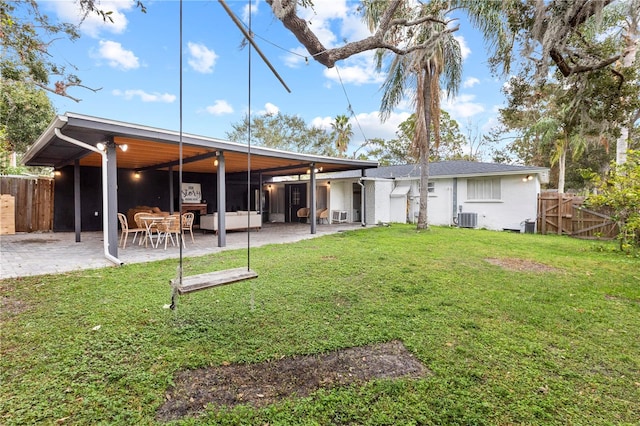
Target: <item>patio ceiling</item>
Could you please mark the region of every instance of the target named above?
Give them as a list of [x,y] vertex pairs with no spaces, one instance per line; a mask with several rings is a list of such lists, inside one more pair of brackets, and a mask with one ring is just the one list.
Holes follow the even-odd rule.
[[[117,145],[127,145],[127,151],[116,150],[118,168],[136,170],[167,170],[171,167],[178,171],[180,155],[180,136],[178,132],[69,113],[57,117],[25,155],[24,164],[32,166],[47,166],[58,168],[73,164],[78,159],[81,166],[101,167],[101,156],[97,153],[60,139],[55,133],[55,129],[59,129],[62,134],[92,146],[112,139]],[[266,176],[274,176],[306,174],[311,164],[323,172],[332,172],[376,167],[378,162],[345,159],[296,153],[252,146],[250,158],[251,171],[256,173],[261,172]],[[249,146],[218,139],[186,134],[182,134],[182,159],[184,172],[207,173],[217,173],[217,167],[213,164],[217,153],[224,153],[226,173],[247,172]]]

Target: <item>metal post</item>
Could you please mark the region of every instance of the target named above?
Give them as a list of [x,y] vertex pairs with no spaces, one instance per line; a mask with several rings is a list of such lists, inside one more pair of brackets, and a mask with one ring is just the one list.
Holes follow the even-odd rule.
[[173,166],[169,166],[169,197],[170,203],[169,210],[170,214],[174,214],[174,191]]
[[310,167],[310,183],[311,189],[310,214],[311,230],[311,234],[316,234],[316,188],[315,163],[312,163]]
[[218,223],[218,247],[226,247],[226,225],[225,221],[226,203],[226,179],[225,160],[223,152],[219,152],[217,157],[218,161],[217,172],[217,201]]
[[108,222],[108,250],[110,255],[117,258],[118,252],[118,224],[117,215],[118,211],[117,198],[117,171],[116,148],[115,144],[112,139],[106,145],[106,153],[107,159],[106,164],[107,168],[106,173],[106,181],[102,183],[107,186],[107,195],[108,201],[106,206],[103,206],[103,212]]
[[74,162],[74,217],[75,239],[76,242],[81,242],[81,200],[80,177],[80,164],[77,158]]

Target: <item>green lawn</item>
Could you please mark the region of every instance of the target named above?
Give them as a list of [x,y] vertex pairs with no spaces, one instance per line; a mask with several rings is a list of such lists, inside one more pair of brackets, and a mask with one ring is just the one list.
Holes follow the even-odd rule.
[[[300,354],[310,354],[398,339],[433,373],[420,380],[376,380],[360,386],[322,390],[307,398],[292,398],[259,410],[246,406],[223,410],[209,409],[201,417],[182,419],[183,424],[499,424],[581,425],[585,424],[640,424],[640,260],[614,251],[615,244],[546,236],[436,227],[420,234],[411,226],[395,225],[389,228],[369,228],[295,243],[251,249],[252,268],[260,274],[258,279],[180,297],[176,312],[162,308],[170,299],[169,279],[175,276],[177,260],[63,274],[0,281],[3,302],[0,314],[0,424],[155,424],[155,416],[177,371],[233,363],[252,363]],[[229,252],[184,261],[187,275],[245,265],[246,251]],[[535,270],[510,271],[488,262],[486,258],[526,260],[556,268],[546,272]]]

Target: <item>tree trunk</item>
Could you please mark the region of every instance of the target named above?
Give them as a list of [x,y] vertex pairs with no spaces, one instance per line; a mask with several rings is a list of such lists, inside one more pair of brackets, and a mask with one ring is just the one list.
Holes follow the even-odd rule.
[[420,190],[420,197],[419,210],[417,230],[428,229],[428,193],[429,171],[430,137],[431,109],[432,104],[431,81],[433,77],[428,69],[423,69],[424,76],[421,89],[423,93],[424,125],[423,131],[415,133],[421,134],[419,142]]
[[[420,158],[419,162],[420,168],[420,199],[418,220],[417,227],[418,230],[424,229],[428,229],[428,193],[429,171],[429,152],[428,154],[429,141],[427,140],[425,148],[420,150]],[[427,131],[427,139],[429,139],[429,131]]]
[[629,129],[626,124],[621,127],[621,134],[617,141],[616,146],[616,165],[623,165],[626,161],[626,154],[628,149],[628,145]]
[[561,150],[560,157],[558,163],[559,163],[558,184],[558,193],[564,193],[565,189],[565,183],[566,163],[566,159],[568,147],[568,142],[565,138],[564,145]]

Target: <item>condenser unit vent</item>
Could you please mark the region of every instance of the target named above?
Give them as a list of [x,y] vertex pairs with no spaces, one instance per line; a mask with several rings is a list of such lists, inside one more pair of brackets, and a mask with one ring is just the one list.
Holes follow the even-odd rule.
[[459,213],[458,214],[458,227],[465,228],[476,228],[477,226],[477,213],[461,212]]

